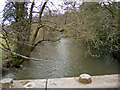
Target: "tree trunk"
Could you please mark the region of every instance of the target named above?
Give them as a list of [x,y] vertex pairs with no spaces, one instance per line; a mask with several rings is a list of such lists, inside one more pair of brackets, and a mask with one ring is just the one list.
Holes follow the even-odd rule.
[[[18,44],[17,49],[19,53],[25,56],[29,57],[33,47],[31,46],[34,46],[35,40],[37,36],[38,32],[41,27],[43,27],[43,25],[41,23],[41,17],[46,4],[47,4],[48,0],[46,0],[43,5],[40,11],[39,16],[39,21],[38,19],[39,24],[35,31],[33,36],[32,39],[32,40],[29,47],[27,46]],[[34,2],[33,2],[31,6],[30,14],[29,19],[29,23],[28,21],[26,28],[25,26],[25,31],[29,32],[26,34],[29,35],[31,27],[32,17],[33,8]],[[20,63],[21,65],[24,60],[22,57],[17,56],[17,57],[18,58],[14,57],[15,60],[13,60],[13,64],[15,67],[19,67]],[[25,39],[23,38],[22,40],[22,37],[18,35],[18,39],[20,39],[17,41],[21,41],[24,42],[22,41],[27,42],[23,40]],[[29,36],[25,38],[29,38],[26,40],[30,40]]]

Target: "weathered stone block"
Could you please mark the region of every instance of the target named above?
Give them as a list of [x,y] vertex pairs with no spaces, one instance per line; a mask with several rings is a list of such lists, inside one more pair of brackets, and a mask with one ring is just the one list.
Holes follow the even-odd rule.
[[5,79],[1,79],[0,83],[3,89],[4,88],[8,88],[13,84],[13,80],[10,78],[3,78]]

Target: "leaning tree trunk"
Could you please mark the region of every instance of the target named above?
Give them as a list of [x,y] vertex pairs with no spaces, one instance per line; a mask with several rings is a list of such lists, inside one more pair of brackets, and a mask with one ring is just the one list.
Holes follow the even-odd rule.
[[[18,53],[22,55],[27,56],[31,54],[26,51],[29,49],[29,46],[24,43],[28,43],[30,39],[30,31],[31,29],[32,15],[34,4],[34,0],[31,5],[31,7],[29,17],[26,21],[26,22],[21,21],[25,19],[21,16],[21,12],[20,15],[19,20],[20,24],[19,27],[21,28],[17,30],[19,30],[16,36],[17,36],[17,41],[19,42],[23,42],[21,43],[17,43],[16,49],[16,53]],[[21,66],[19,65],[22,64],[22,63],[24,60],[25,59],[19,56],[15,57],[17,56],[15,56],[13,61],[12,62],[13,66],[17,67]],[[24,13],[24,9],[23,11],[24,7],[23,6],[22,10]],[[23,26],[23,28],[20,27]],[[19,34],[20,33],[22,34]]]
[[[47,4],[48,0],[46,0],[43,5],[41,9],[39,14],[39,18],[38,23],[39,23],[36,29],[32,38],[32,42],[31,40],[30,46],[25,45],[21,44],[18,44],[17,49],[20,54],[25,56],[29,57],[33,47],[35,43],[35,40],[37,36],[39,30],[42,26],[41,21],[41,17],[46,4]],[[32,18],[32,14],[34,5],[34,1],[31,6],[29,18],[29,22],[27,24],[25,28],[25,30],[27,33],[27,35],[23,38],[21,35],[16,35],[19,37],[17,38],[18,40],[19,41],[24,43],[25,41],[25,43],[29,41],[30,39],[30,34],[31,26]],[[21,65],[24,60],[24,58],[17,56],[19,57],[15,57],[16,60],[13,60],[13,64],[15,67],[19,67],[20,63]],[[28,39],[24,40],[25,37],[26,37]]]
[[48,0],[46,0],[43,5],[39,13],[38,25],[36,29],[32,38],[32,40],[27,53],[27,55],[28,57],[33,49],[34,43],[35,45],[35,40],[38,34],[38,32],[41,27],[43,27],[42,23],[41,25],[41,20],[42,14],[44,10],[46,3],[47,5]]

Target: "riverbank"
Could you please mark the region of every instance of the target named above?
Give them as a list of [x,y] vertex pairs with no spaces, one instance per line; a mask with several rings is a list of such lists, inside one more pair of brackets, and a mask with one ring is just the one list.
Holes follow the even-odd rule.
[[46,79],[41,79],[25,80],[13,80],[13,87],[11,88],[44,88],[42,89],[49,88],[47,89],[52,88],[118,88],[120,85],[119,81],[117,80],[120,78],[120,74],[114,74],[112,75],[105,75],[95,76],[91,76],[91,78],[92,82],[89,84],[83,84],[79,82],[79,77],[72,77],[62,78]]

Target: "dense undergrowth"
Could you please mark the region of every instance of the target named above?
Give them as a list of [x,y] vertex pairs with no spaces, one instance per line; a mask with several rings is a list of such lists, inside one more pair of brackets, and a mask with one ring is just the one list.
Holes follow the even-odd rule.
[[96,57],[100,57],[104,56],[109,55],[118,60],[120,59],[120,31],[118,27],[118,8],[117,4],[119,3],[114,3],[110,6],[111,10],[115,10],[110,12],[109,10],[104,7],[106,6],[101,6],[100,4],[96,3],[84,3],[81,7],[80,5],[80,10],[78,11],[67,12],[63,15],[49,16],[45,16],[44,19],[51,21],[47,23],[61,27],[64,27],[66,31],[65,35],[69,37],[70,36],[71,36],[76,39],[80,39],[84,41],[83,42],[87,44],[88,52],[87,50],[86,54],[90,54],[92,56]]

